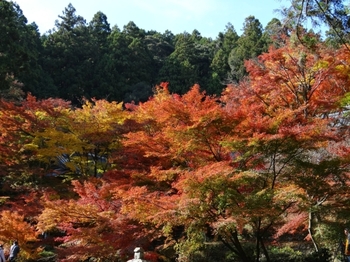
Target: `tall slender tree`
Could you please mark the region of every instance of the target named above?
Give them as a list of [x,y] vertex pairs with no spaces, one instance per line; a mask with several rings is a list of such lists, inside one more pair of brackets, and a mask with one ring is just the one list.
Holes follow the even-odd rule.
[[169,87],[171,92],[182,94],[186,93],[194,84],[199,84],[205,89],[208,84],[208,75],[210,71],[210,63],[212,59],[212,52],[210,43],[211,41],[202,37],[198,31],[194,30],[192,34],[186,32],[176,35],[174,52],[167,58],[159,73],[159,82],[168,82],[170,83]]
[[231,69],[231,82],[238,82],[243,79],[243,77],[247,75],[244,65],[244,61],[253,58],[255,58],[259,55],[264,51],[267,51],[265,42],[263,36],[263,29],[260,21],[253,16],[248,16],[245,20],[243,27],[243,33],[237,41],[237,46],[231,50],[228,61]]
[[330,34],[332,35],[336,42],[343,44],[349,42],[349,19],[346,1],[340,0],[329,0],[325,1],[319,0],[292,0],[290,7],[282,9],[281,12],[284,18],[283,22],[286,27],[297,29],[301,27],[307,28],[307,24],[311,21],[312,26],[315,28],[319,28],[323,25],[327,26],[330,30]]
[[[215,41],[216,49],[215,47],[214,56],[211,62],[211,69],[212,67],[214,81],[216,80],[222,88],[226,87],[226,85],[230,83],[232,77],[230,72],[231,70],[229,64],[229,56],[232,50],[237,47],[237,41],[239,37],[233,25],[229,23],[226,26],[224,33],[220,33]],[[221,90],[218,92],[221,93]]]
[[88,80],[91,76],[91,65],[92,61],[90,59],[93,55],[93,51],[90,45],[91,39],[86,22],[84,18],[76,14],[76,10],[70,3],[59,17],[61,19],[56,21],[56,27],[53,32],[46,37],[44,44],[45,48],[44,53],[43,66],[52,78],[54,83],[57,87],[60,98],[68,99],[77,103],[84,95],[89,96],[88,90],[84,90],[88,87]]
[[41,49],[40,37],[36,24],[27,25],[27,20],[19,6],[19,5],[11,1],[1,1],[0,4],[0,32],[0,40],[0,89],[7,92],[1,94],[12,98],[20,98],[25,94],[21,91],[27,92],[29,91],[35,93],[41,84],[41,79],[45,79],[42,69],[39,65],[39,56]]

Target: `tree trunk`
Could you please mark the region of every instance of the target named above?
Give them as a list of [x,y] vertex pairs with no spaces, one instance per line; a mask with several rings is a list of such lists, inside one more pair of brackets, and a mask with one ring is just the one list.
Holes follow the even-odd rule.
[[310,237],[314,246],[316,252],[320,251],[319,250],[318,246],[316,242],[313,237],[312,226],[313,226],[312,221],[313,223],[313,217],[312,210],[309,210],[309,220],[308,231],[310,235]]
[[260,240],[261,246],[263,250],[263,252],[266,258],[266,262],[270,262],[270,260],[268,252],[264,244],[262,237],[260,237]]

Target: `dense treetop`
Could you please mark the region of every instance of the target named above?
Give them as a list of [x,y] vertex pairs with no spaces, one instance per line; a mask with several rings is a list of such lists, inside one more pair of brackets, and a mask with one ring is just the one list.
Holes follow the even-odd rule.
[[[17,4],[0,0],[0,238],[8,255],[10,239],[18,239],[21,245],[20,260],[25,261],[51,260],[56,261],[128,261],[137,245],[143,247],[149,261],[200,261],[203,257],[216,261],[279,261],[281,255],[285,261],[329,261],[328,254],[337,257],[339,235],[344,227],[349,226],[350,205],[349,186],[350,149],[349,145],[350,55],[348,43],[347,10],[342,1],[292,0],[290,9],[282,10],[286,15],[280,20],[273,18],[264,29],[257,18],[249,15],[244,22],[241,36],[229,22],[216,39],[205,38],[196,30],[175,35],[170,32],[144,31],[131,21],[121,28],[111,28],[105,15],[98,11],[89,23],[69,4],[60,16],[53,31],[41,36],[35,24],[29,25]],[[316,31],[303,29],[303,24],[308,18],[331,26],[324,40]],[[298,248],[286,247],[286,240],[314,251],[301,253]]]
[[111,29],[106,15],[98,11],[89,23],[79,15],[72,4],[68,5],[56,21],[55,28],[44,35],[40,35],[35,24],[29,25],[19,6],[12,2],[2,1],[1,5],[3,33],[0,52],[3,54],[1,66],[1,90],[18,87],[26,93],[30,92],[39,98],[57,97],[70,100],[77,104],[81,97],[105,98],[111,101],[146,101],[152,94],[152,88],[163,81],[169,82],[171,92],[184,93],[196,82],[205,90],[211,94],[219,94],[228,82],[239,81],[246,75],[244,68],[244,60],[259,55],[268,48],[268,38],[263,35],[263,29],[258,19],[254,17],[248,17],[244,23],[242,37],[238,36],[232,25],[228,24],[224,32],[219,32],[216,40],[204,37],[196,30],[175,35],[168,31],[161,33],[154,31],[145,31],[132,22],[120,28],[116,26]]

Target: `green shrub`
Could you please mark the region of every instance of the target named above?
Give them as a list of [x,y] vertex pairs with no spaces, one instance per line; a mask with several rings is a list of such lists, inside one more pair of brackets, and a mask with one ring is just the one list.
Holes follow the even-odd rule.
[[38,254],[42,257],[51,257],[56,255],[53,251],[49,251],[45,250],[39,253],[41,254]]
[[[290,247],[286,247],[280,248],[275,247],[271,249],[270,248],[269,253],[270,261],[277,262],[303,262],[303,255],[300,251],[296,251]],[[263,260],[261,261],[267,261],[265,260],[267,259]]]
[[306,262],[331,262],[332,256],[329,251],[329,250],[324,248],[317,252],[314,252],[306,256],[303,261]]

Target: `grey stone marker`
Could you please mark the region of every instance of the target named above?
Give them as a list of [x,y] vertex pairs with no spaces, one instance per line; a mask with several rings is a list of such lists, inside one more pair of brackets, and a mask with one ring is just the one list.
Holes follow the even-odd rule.
[[143,259],[144,257],[144,250],[140,247],[136,247],[134,250],[134,259],[129,260],[126,262],[148,262],[148,261]]

